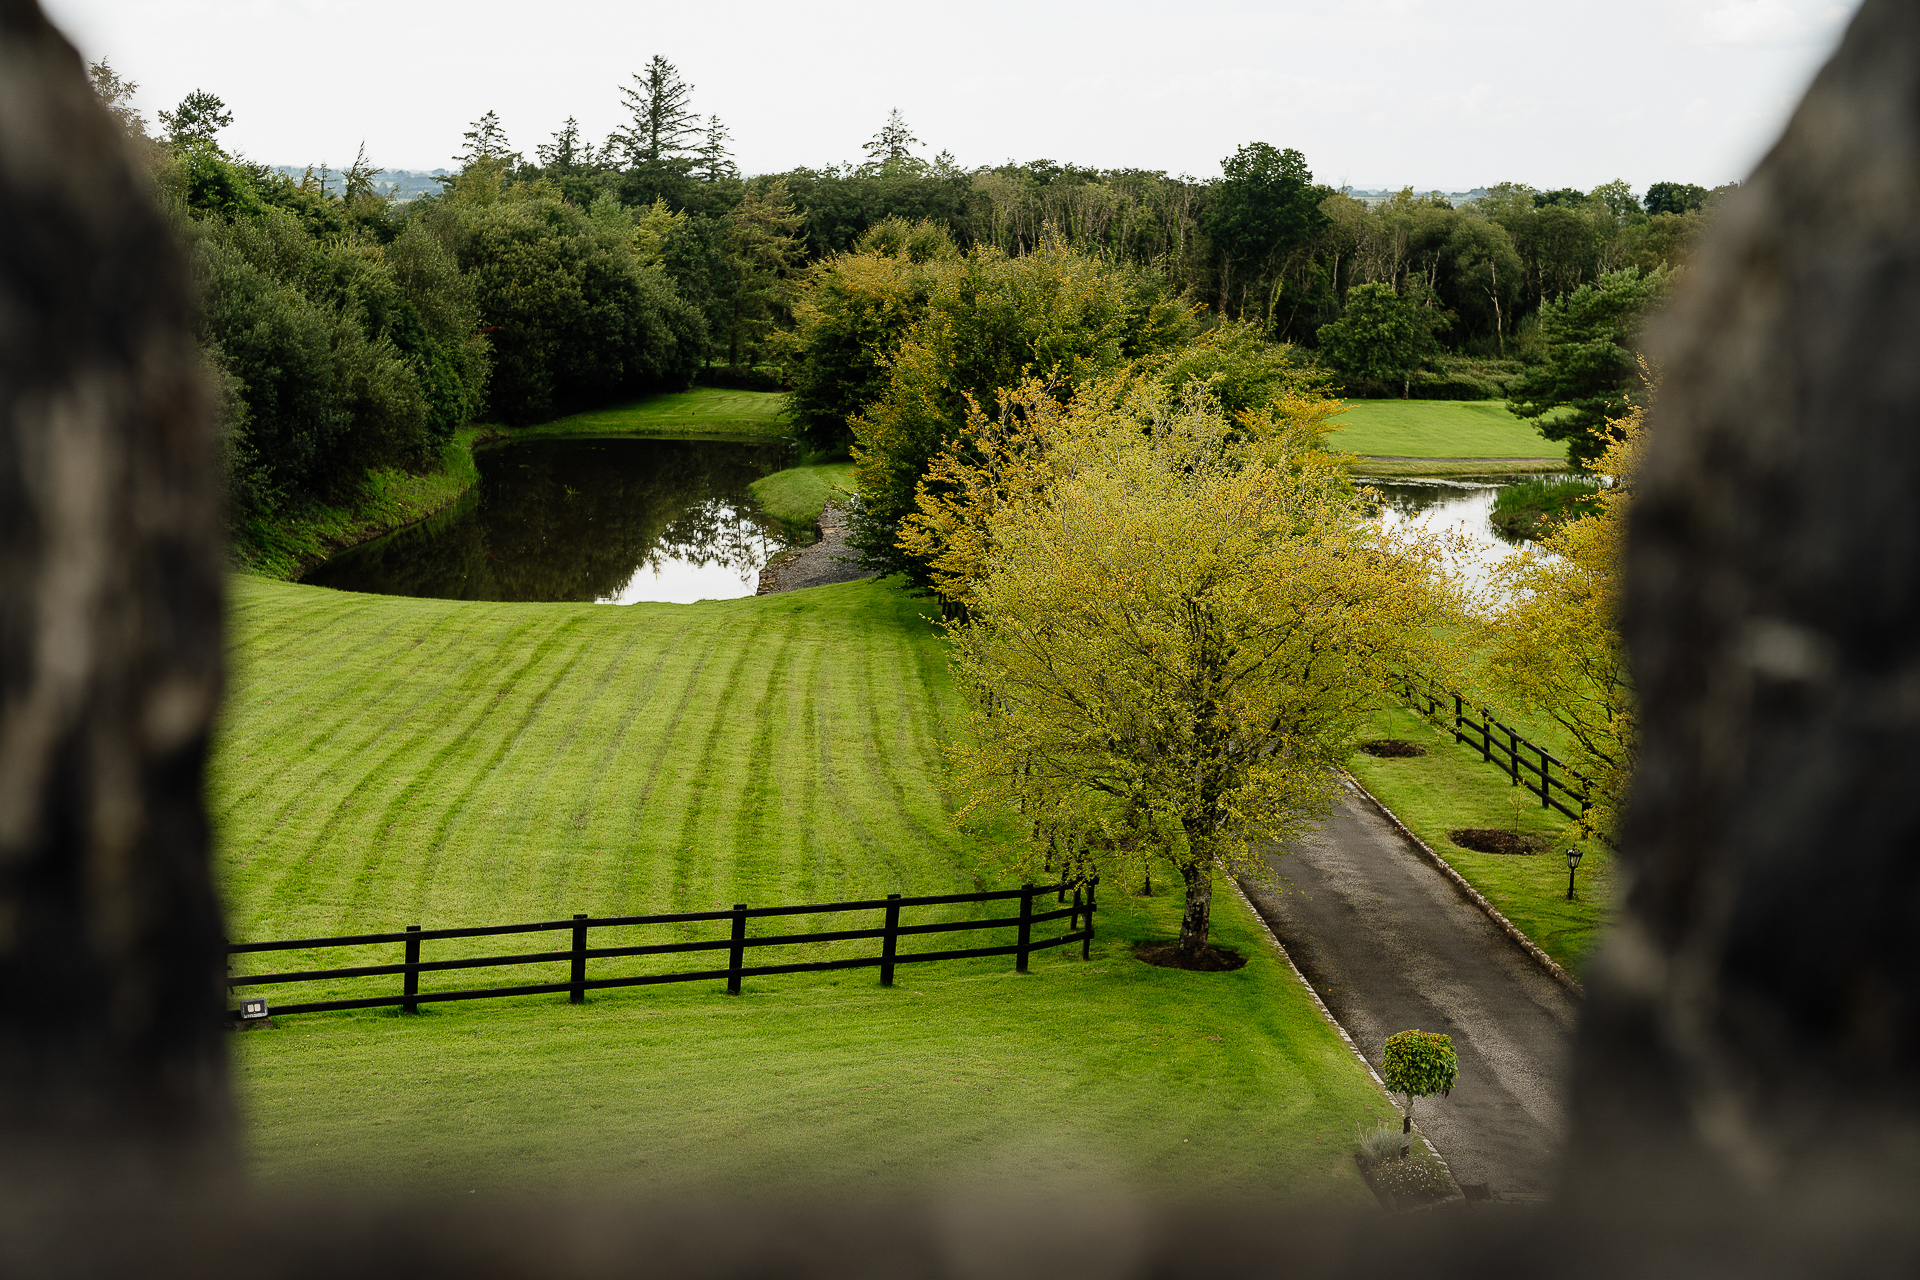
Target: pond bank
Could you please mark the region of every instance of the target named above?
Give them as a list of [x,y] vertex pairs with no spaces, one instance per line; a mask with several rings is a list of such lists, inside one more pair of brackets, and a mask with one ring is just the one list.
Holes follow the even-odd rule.
[[868,578],[876,575],[860,565],[846,543],[846,510],[840,504],[830,503],[823,508],[818,519],[819,539],[809,545],[791,548],[768,563],[761,573],[756,595],[766,595]]
[[499,427],[484,425],[458,429],[433,469],[417,475],[386,469],[370,472],[359,496],[342,506],[315,502],[272,522],[257,522],[236,532],[230,554],[235,568],[250,575],[278,581],[293,581],[339,552],[412,525],[452,506],[479,481],[474,449],[508,437]]
[[339,553],[416,524],[453,506],[480,482],[475,449],[512,440],[550,436],[617,435],[730,438],[772,442],[784,438],[787,428],[780,414],[784,395],[697,387],[689,391],[651,395],[626,405],[585,412],[529,427],[512,428],[480,423],[459,429],[434,468],[418,475],[388,470],[370,472],[360,494],[343,506],[314,502],[270,522],[260,522],[236,532],[232,549],[234,567],[252,576],[293,582]]

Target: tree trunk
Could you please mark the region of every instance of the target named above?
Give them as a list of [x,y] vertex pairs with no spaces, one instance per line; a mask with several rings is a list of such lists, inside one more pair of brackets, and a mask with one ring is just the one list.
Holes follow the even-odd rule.
[[224,557],[215,451],[193,330],[193,303],[187,267],[118,126],[95,99],[76,54],[29,4],[0,14],[0,76],[9,85],[0,136],[0,398],[0,1011],[0,1178],[75,1179],[99,1195],[104,1179],[180,1183],[227,1160],[231,1130],[226,1053],[223,926],[210,872],[202,774],[221,684]]
[[1185,900],[1177,949],[1183,956],[1194,957],[1202,953],[1208,945],[1213,887],[1210,861],[1197,861],[1183,865],[1181,869],[1185,886]]

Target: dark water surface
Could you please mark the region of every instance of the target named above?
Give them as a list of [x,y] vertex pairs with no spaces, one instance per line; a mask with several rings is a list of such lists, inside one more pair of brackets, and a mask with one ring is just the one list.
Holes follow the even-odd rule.
[[515,442],[478,451],[479,483],[456,506],[405,529],[345,551],[306,574],[304,582],[342,590],[459,600],[631,603],[644,600],[685,602],[752,595],[767,559],[790,543],[786,530],[762,513],[748,491],[749,483],[786,465],[786,445],[754,442],[612,438],[569,438]]

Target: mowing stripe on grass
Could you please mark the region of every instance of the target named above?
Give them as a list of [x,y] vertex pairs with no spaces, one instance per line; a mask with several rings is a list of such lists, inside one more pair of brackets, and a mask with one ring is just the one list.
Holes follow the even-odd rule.
[[[941,638],[922,601],[877,580],[738,601],[620,607],[407,600],[242,579],[233,586],[233,683],[209,778],[231,937],[238,941],[723,906],[853,900],[996,887],[985,848],[950,822],[942,752],[951,693]],[[977,1177],[1005,1188],[1087,1186],[1171,1195],[1297,1195],[1368,1204],[1346,1151],[1354,1127],[1392,1114],[1299,989],[1258,946],[1254,923],[1234,901],[1216,908],[1216,939],[1254,955],[1244,970],[1206,975],[1154,969],[1132,959],[1131,945],[1176,931],[1180,901],[1107,893],[1092,964],[1067,947],[1040,953],[1025,977],[999,957],[912,968],[884,992],[869,971],[759,977],[734,1001],[703,984],[605,991],[577,1008],[551,996],[509,997],[427,1010],[317,1013],[235,1037],[255,1168],[270,1183],[306,1177],[354,1184],[679,1192],[928,1193]],[[385,993],[392,976],[342,979],[322,1000]],[[498,983],[566,981],[565,961],[521,966]],[[393,963],[398,943],[329,954],[341,966]],[[428,943],[428,960],[483,954],[457,939]],[[872,945],[855,940],[807,945],[828,960]],[[925,909],[928,918],[974,918],[977,903]]]

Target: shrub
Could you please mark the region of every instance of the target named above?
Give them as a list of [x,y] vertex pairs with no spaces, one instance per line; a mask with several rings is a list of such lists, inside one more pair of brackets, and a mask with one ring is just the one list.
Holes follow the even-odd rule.
[[1402,1135],[1403,1155],[1407,1149],[1415,1098],[1449,1094],[1457,1079],[1458,1069],[1457,1054],[1448,1035],[1414,1029],[1396,1033],[1385,1040],[1381,1077],[1390,1091],[1402,1094],[1405,1100]]

